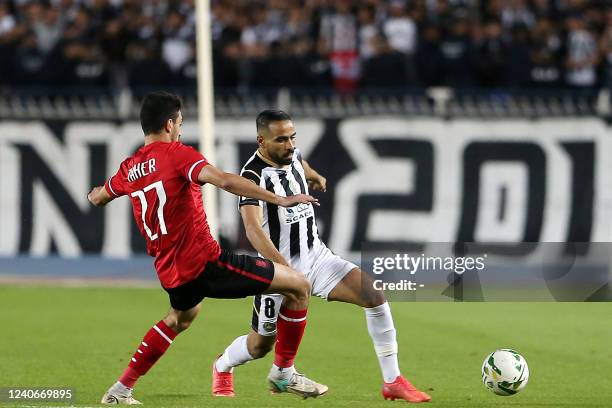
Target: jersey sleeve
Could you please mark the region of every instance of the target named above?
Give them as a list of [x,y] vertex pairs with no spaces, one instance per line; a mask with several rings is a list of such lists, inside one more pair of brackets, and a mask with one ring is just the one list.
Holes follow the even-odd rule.
[[[243,169],[239,175],[251,181],[259,186],[260,184],[260,177],[255,171],[247,169]],[[251,198],[240,196],[239,199],[239,207],[242,207],[244,205],[250,205],[261,206],[261,202],[259,200]]]
[[198,176],[202,168],[209,164],[208,160],[199,152],[191,146],[183,145],[181,144],[177,150],[174,159],[176,168],[180,175],[191,182],[198,183]]
[[120,166],[118,171],[114,175],[107,179],[104,185],[105,189],[110,196],[114,198],[117,198],[126,194],[127,169],[127,165],[125,160]]

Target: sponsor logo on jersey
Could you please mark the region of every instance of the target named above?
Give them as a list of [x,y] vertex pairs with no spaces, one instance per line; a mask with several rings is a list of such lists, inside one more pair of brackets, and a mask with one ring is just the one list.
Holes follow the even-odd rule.
[[293,207],[283,208],[282,221],[286,224],[292,224],[304,219],[314,216],[314,212],[311,204],[301,203]]

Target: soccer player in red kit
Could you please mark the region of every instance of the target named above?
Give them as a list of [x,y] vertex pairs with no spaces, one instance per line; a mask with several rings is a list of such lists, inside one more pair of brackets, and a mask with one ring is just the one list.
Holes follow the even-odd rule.
[[214,167],[196,150],[180,142],[182,119],[180,97],[163,92],[147,94],[142,105],[140,117],[146,143],[132,156],[123,161],[117,173],[108,179],[104,186],[94,187],[88,195],[89,202],[97,206],[103,206],[116,198],[127,195],[132,202],[134,218],[147,244],[147,252],[155,258],[155,267],[162,286],[169,296],[171,308],[166,316],[154,325],[145,335],[124,372],[103,396],[101,404],[141,404],[131,395],[138,378],[147,373],[170,346],[178,334],[188,328],[200,311],[201,302],[205,297],[222,298],[239,298],[264,293],[282,293],[291,300],[284,305],[296,319],[295,336],[302,336],[311,285],[302,274],[286,266],[261,258],[234,254],[221,248],[210,234],[199,185],[210,183],[231,193],[265,201],[273,205],[288,207],[298,204],[316,202],[309,194],[282,197],[259,187],[240,176],[224,172]]

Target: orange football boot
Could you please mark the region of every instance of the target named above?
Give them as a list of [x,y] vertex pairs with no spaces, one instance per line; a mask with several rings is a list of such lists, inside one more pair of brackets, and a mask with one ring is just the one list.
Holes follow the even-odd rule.
[[382,394],[385,400],[391,400],[402,399],[408,402],[415,403],[428,402],[432,399],[429,395],[416,389],[411,383],[402,376],[398,376],[392,383],[384,383],[382,390]]

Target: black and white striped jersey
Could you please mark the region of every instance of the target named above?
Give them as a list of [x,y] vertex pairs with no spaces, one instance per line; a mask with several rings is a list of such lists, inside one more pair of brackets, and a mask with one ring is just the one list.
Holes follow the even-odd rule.
[[[313,249],[321,245],[315,221],[313,204],[299,204],[293,207],[286,208],[249,198],[240,197],[238,206],[249,205],[261,206],[263,210],[263,216],[262,227],[280,253],[295,268],[303,269],[311,266],[313,260],[308,256]],[[281,196],[288,196],[298,194],[309,194],[306,180],[299,150],[295,149],[291,165],[281,168],[277,168],[267,163],[256,151],[246,163],[242,169],[240,175],[252,181],[261,187]]]

